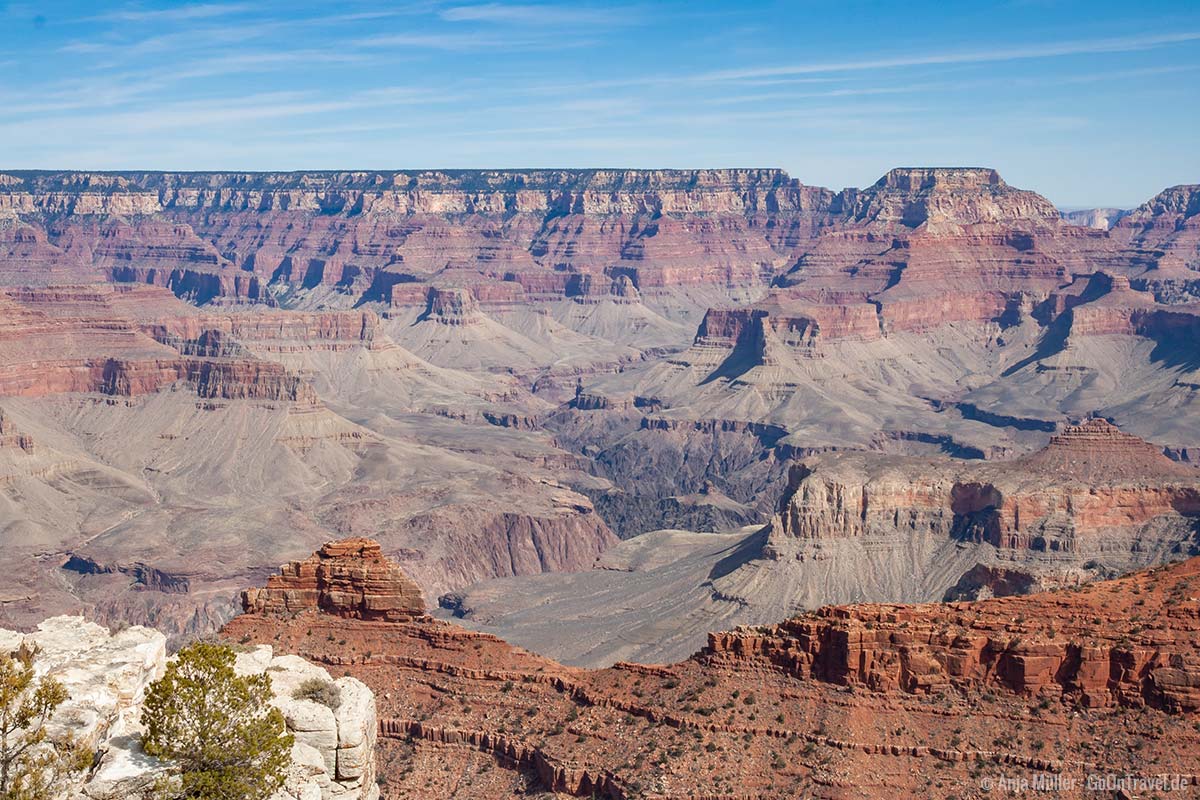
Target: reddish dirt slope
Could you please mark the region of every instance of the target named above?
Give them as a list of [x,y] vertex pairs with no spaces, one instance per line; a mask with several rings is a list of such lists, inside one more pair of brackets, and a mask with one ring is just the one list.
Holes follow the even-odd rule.
[[774,626],[712,635],[709,646],[685,662],[662,666],[622,664],[598,672],[564,667],[489,636],[425,618],[393,623],[362,621],[311,611],[283,617],[254,612],[234,619],[223,632],[234,641],[267,641],[367,681],[379,694],[384,798],[496,798],[551,794],[609,798],[981,797],[1008,781],[1049,780],[1067,797],[1098,796],[1086,789],[1089,776],[1172,774],[1196,782],[1200,740],[1200,558],[1069,591],[969,603],[832,607]]

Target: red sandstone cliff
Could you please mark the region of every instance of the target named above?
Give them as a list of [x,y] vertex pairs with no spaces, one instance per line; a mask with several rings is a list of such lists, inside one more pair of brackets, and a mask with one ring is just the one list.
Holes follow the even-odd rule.
[[866,687],[875,692],[925,694],[949,690],[961,692],[999,690],[1090,707],[1149,706],[1175,713],[1200,711],[1200,601],[1193,592],[1200,575],[1200,558],[1174,566],[1060,593],[936,605],[870,605],[829,607],[769,628],[712,634],[700,661],[743,669],[758,660],[776,665],[799,678]]
[[246,613],[269,614],[293,614],[311,611],[352,619],[398,621],[424,616],[425,607],[420,588],[394,563],[383,556],[379,543],[365,538],[351,538],[327,543],[307,559],[282,565],[279,575],[271,576],[264,589],[248,589],[243,595],[243,606]]
[[380,770],[384,797],[445,794],[468,800],[526,796],[531,787],[570,796],[628,800],[635,797],[710,799],[723,798],[959,797],[1012,776],[1046,775],[1071,799],[1091,796],[1083,781],[1088,774],[1175,774],[1193,782],[1200,736],[1193,724],[1200,708],[1200,565],[1194,560],[1068,591],[971,603],[830,607],[772,626],[715,633],[704,650],[684,662],[666,665],[618,664],[602,671],[567,668],[488,636],[431,619],[387,622],[350,619],[309,608],[296,614],[255,610],[232,620],[223,633],[232,640],[269,642],[365,680],[380,699]]
[[[257,359],[236,348],[223,348],[213,343],[222,329],[241,327],[229,320],[225,325],[205,326],[203,319],[193,316],[172,296],[142,287],[92,287],[8,290],[0,294],[0,307],[6,311],[0,327],[0,396],[31,396],[88,392],[131,397],[154,393],[179,383],[192,387],[199,397],[209,399],[248,399],[316,405],[317,397],[307,381],[278,364]],[[162,325],[150,322],[157,312],[170,320]],[[280,325],[280,333],[290,325],[303,324],[302,318]],[[183,332],[172,339],[161,334],[169,329]]]

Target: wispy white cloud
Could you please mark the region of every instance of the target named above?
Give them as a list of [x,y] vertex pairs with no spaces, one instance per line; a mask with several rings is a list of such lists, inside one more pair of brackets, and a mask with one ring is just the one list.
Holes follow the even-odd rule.
[[978,50],[925,54],[889,58],[852,61],[795,64],[774,66],[726,69],[698,74],[693,79],[705,82],[738,81],[749,79],[920,66],[983,63],[1061,57],[1077,55],[1141,51],[1172,45],[1200,41],[1200,31],[1184,31],[1176,33],[1066,41]]
[[110,31],[102,38],[68,42],[59,48],[59,52],[86,55],[104,55],[127,61],[143,56],[164,53],[179,53],[206,49],[211,53],[214,47],[239,44],[267,36],[279,30],[283,23],[269,20],[235,25],[216,25],[205,27],[190,27],[133,38],[120,36],[118,31]]
[[[273,39],[283,50],[287,49],[286,41],[280,38],[304,31],[344,31],[344,26],[420,13],[412,7],[401,6],[385,9],[304,16],[256,15],[238,20],[236,24],[199,17],[189,18],[171,17],[156,21],[165,23],[149,28],[139,28],[131,35],[119,25],[111,25],[97,37],[67,42],[59,48],[59,52],[88,55],[104,55],[125,60],[158,53],[203,52],[207,58],[214,55],[213,48],[243,44],[251,41]],[[352,44],[347,41],[330,41],[327,49],[345,51]],[[244,8],[232,5],[219,8]]]
[[913,84],[904,86],[888,87],[865,87],[836,89],[819,92],[763,92],[759,93],[717,96],[699,99],[699,102],[706,105],[733,105],[766,102],[791,101],[810,99],[850,98],[879,95],[904,94],[925,91],[932,87],[927,84]]
[[72,123],[85,123],[91,136],[106,135],[120,136],[134,130],[140,133],[194,130],[200,127],[212,130],[225,126],[370,110],[393,110],[404,107],[431,106],[455,102],[457,98],[446,93],[419,88],[396,86],[361,91],[340,97],[314,95],[304,92],[274,92],[201,100],[145,104],[138,108],[86,115],[83,119],[77,115],[55,118],[40,117],[0,124],[0,135],[30,135],[39,130],[61,130],[67,135],[75,135]]
[[586,45],[591,42],[591,38],[542,35],[532,35],[516,36],[478,32],[415,32],[384,34],[357,39],[352,42],[352,46],[378,48],[409,48],[456,52],[471,52],[483,50],[503,51],[564,49]]
[[618,7],[564,6],[487,3],[476,5],[464,5],[443,10],[440,15],[443,20],[454,22],[482,22],[526,26],[618,25],[638,22],[643,15],[642,9],[634,6]]
[[242,3],[221,4],[215,3],[187,4],[176,8],[150,9],[131,7],[86,18],[84,21],[103,21],[136,23],[147,22],[160,22],[189,21],[216,18],[251,11],[255,8],[251,5]]

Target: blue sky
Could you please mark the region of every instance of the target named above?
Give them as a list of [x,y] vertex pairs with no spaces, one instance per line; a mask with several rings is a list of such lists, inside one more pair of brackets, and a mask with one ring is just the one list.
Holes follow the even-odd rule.
[[869,185],[892,165],[995,165],[1011,184],[1040,191],[1061,205],[1135,205],[1168,185],[1200,181],[1200,3],[1021,0],[998,3],[901,2],[619,2],[615,3],[401,2],[74,2],[0,3],[0,168],[265,169],[600,166],[655,167],[778,166],[807,183],[836,187]]

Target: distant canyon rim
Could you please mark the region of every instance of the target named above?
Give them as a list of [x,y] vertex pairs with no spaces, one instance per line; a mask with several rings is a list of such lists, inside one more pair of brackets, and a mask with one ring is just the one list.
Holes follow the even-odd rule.
[[219,173],[0,172],[0,439],[1,625],[25,627],[58,612],[155,625],[179,639],[218,629],[236,612],[238,593],[330,540],[362,535],[376,540],[441,612],[571,664],[681,660],[704,644],[709,630],[771,622],[826,603],[935,601],[1018,594],[1094,580],[1198,553],[1200,437],[1200,185],[1171,186],[1137,208],[1061,212],[1039,194],[1009,186],[994,169],[895,168],[870,187],[837,191],[805,185],[780,170],[592,170]]

